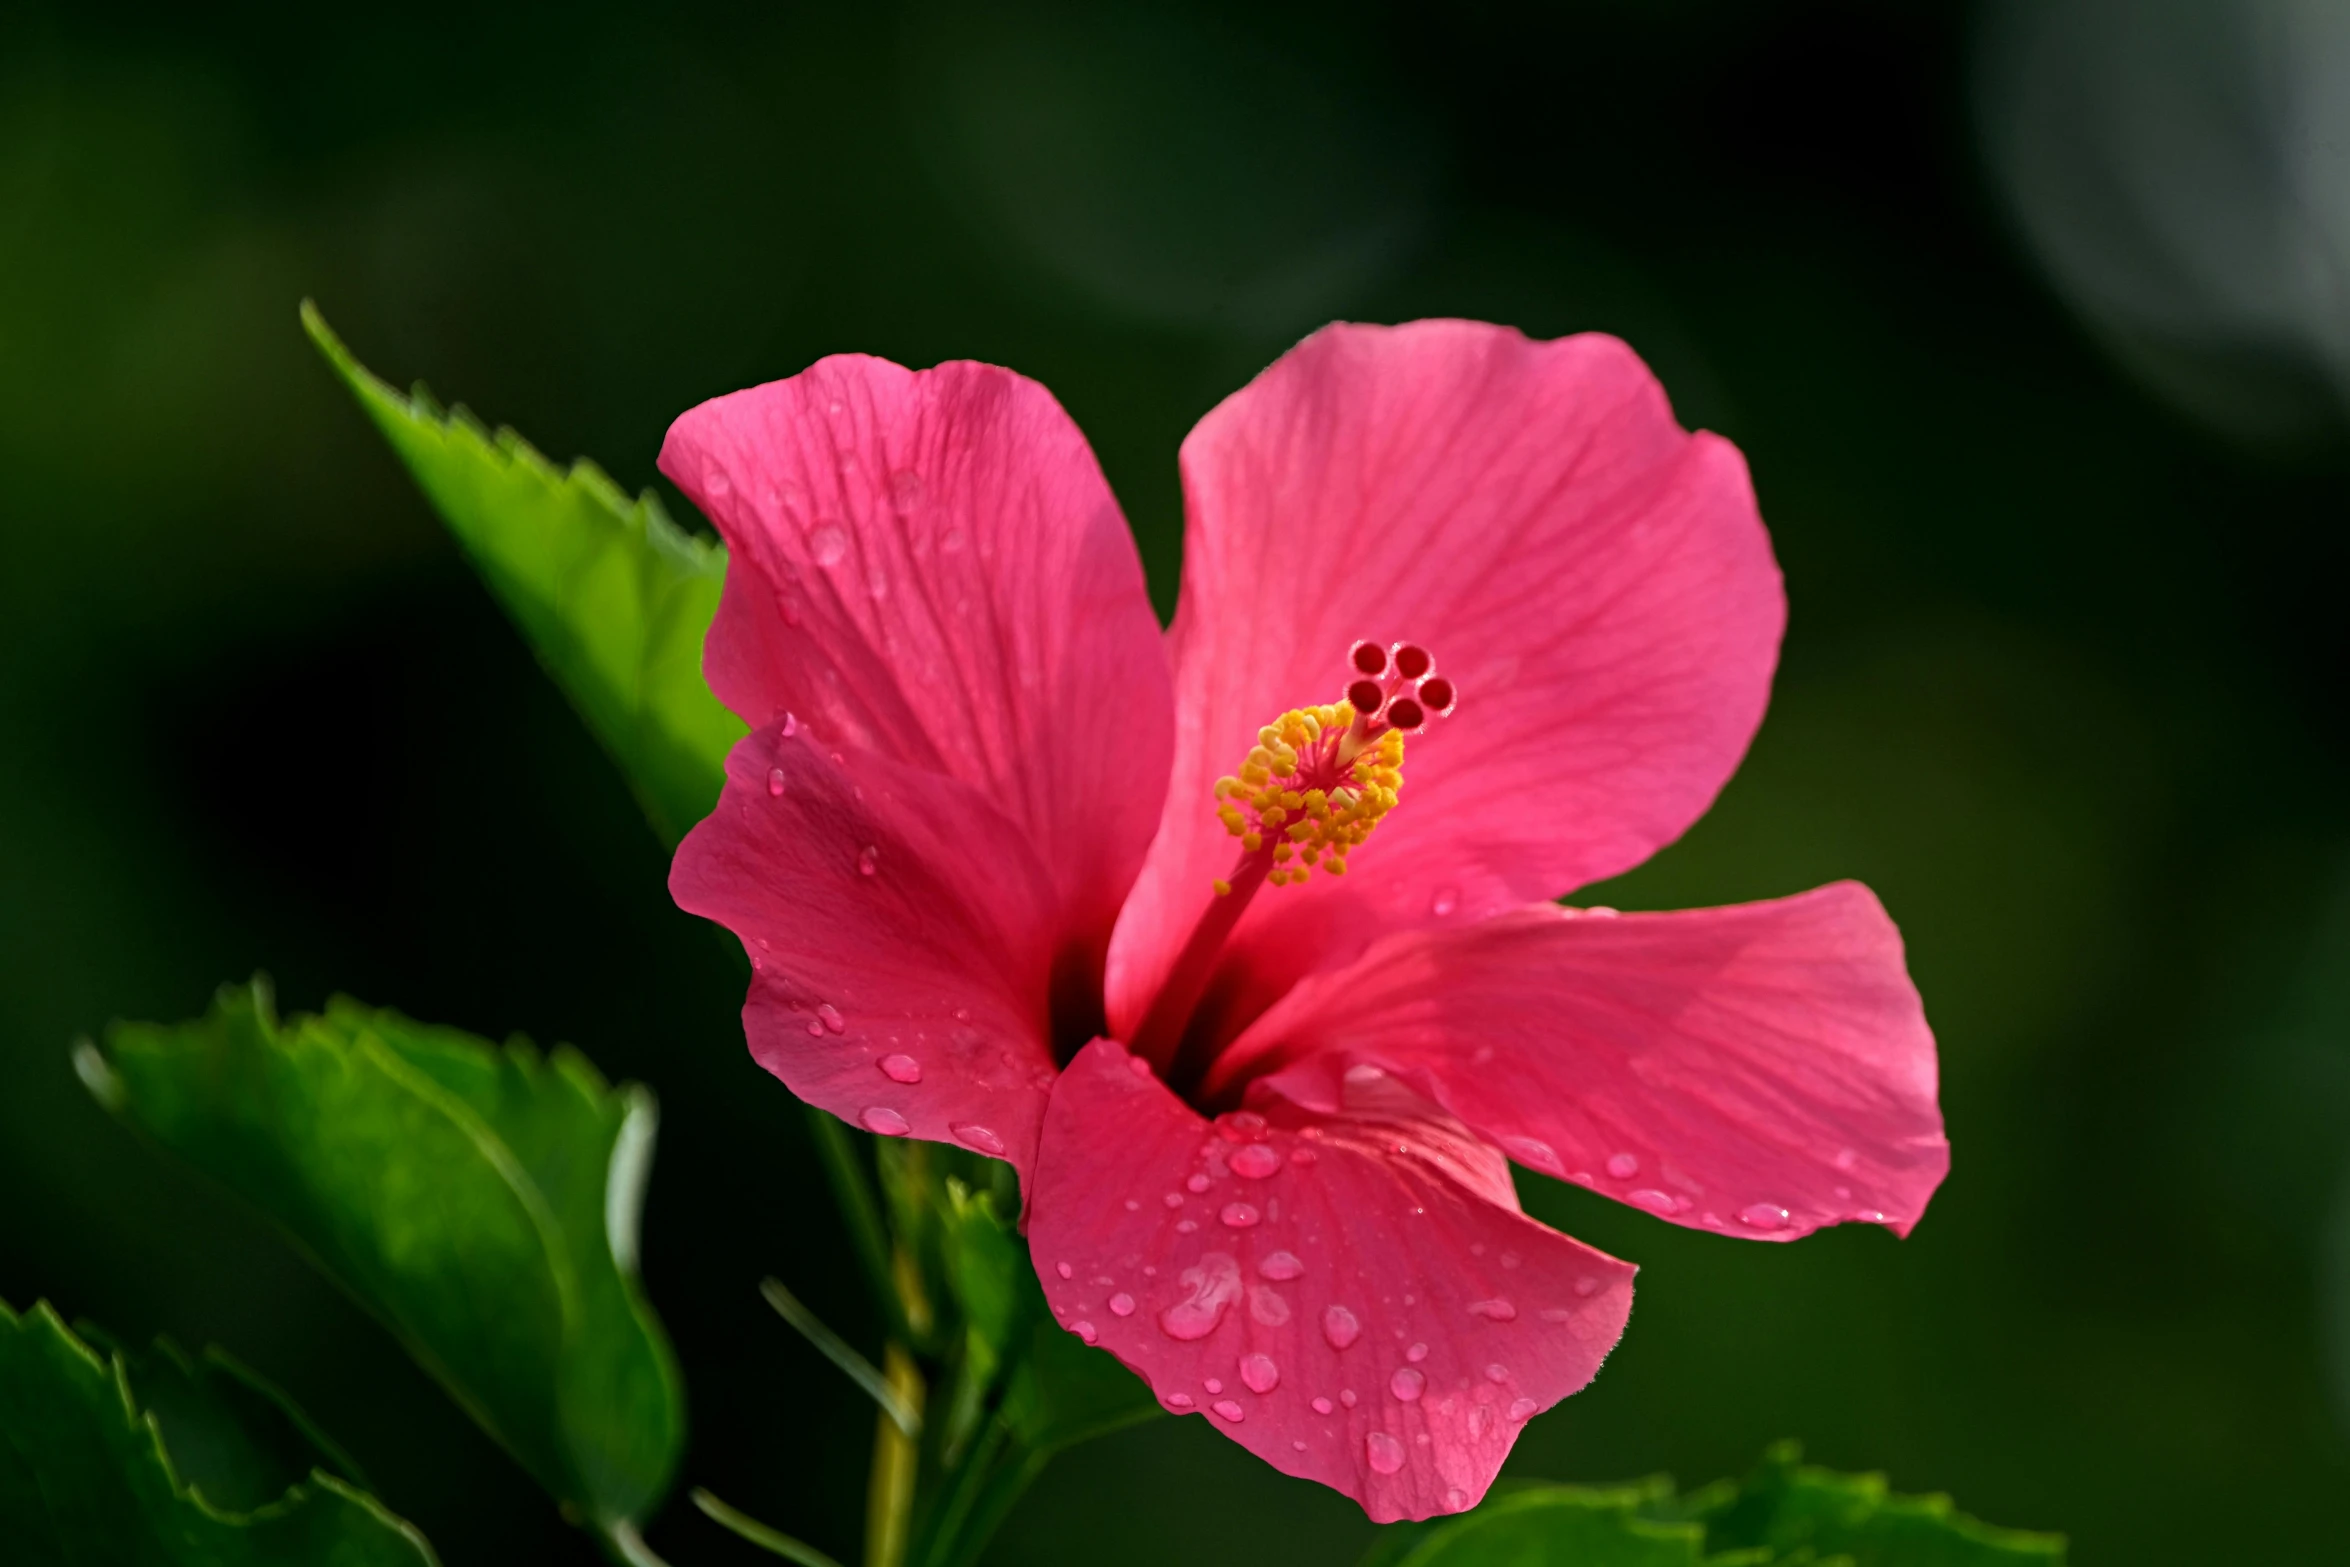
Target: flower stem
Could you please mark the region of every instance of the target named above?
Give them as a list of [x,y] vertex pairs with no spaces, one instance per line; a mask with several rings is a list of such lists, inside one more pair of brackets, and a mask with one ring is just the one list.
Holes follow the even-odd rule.
[[[904,1567],[919,1466],[919,1444],[886,1409],[877,1418],[868,1492],[865,1567]],[[893,1338],[884,1349],[883,1374],[896,1402],[919,1418],[927,1391],[913,1354]]]
[[705,1515],[742,1538],[803,1567],[840,1567],[834,1559],[820,1550],[739,1512],[704,1489],[696,1487],[690,1494],[693,1502]]

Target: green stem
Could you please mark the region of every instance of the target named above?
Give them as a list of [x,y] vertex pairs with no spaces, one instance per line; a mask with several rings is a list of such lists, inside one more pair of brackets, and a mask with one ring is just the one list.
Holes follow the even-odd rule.
[[[904,1567],[919,1468],[919,1444],[885,1409],[877,1419],[868,1493],[865,1567]],[[919,1419],[926,1391],[918,1365],[908,1348],[893,1339],[885,1348],[883,1371],[893,1397]]]
[[891,1264],[893,1250],[873,1184],[860,1159],[847,1127],[836,1117],[813,1106],[805,1106],[812,1137],[860,1263],[894,1336],[905,1335],[904,1309]]
[[820,1550],[752,1518],[731,1507],[706,1490],[696,1487],[690,1493],[691,1500],[706,1516],[746,1540],[804,1567],[841,1567],[836,1560]]

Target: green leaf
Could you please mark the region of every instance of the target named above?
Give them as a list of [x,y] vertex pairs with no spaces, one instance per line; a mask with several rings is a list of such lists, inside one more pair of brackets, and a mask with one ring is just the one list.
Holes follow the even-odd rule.
[[726,563],[724,548],[678,529],[650,489],[632,501],[592,463],[582,460],[561,471],[510,429],[488,430],[461,407],[445,413],[422,390],[405,397],[360,364],[307,301],[301,315],[309,335],[387,439],[547,668],[621,767],[659,833],[672,843],[713,808],[720,792],[725,755],[747,727],[720,706],[702,678],[702,643],[718,604]]
[[1956,1511],[1948,1495],[1906,1497],[1892,1494],[1882,1474],[1846,1475],[1800,1463],[1800,1446],[1784,1442],[1771,1449],[1758,1469],[1736,1488],[1720,1484],[1682,1500],[1683,1515],[1704,1523],[1709,1550],[1763,1549],[1769,1562],[1849,1561],[1853,1567],[2042,1567],[2063,1562],[2063,1538],[1992,1527]]
[[637,1221],[656,1117],[650,1094],[634,1086],[611,1089],[581,1055],[564,1047],[545,1057],[520,1039],[504,1047],[338,998],[323,1015],[277,1021],[265,981],[223,988],[206,1018],[178,1026],[117,1024],[102,1055],[86,1046],[76,1063],[110,1108],[268,1213],[341,1285],[384,1321],[463,1406],[571,1511],[612,1539],[649,1512],[667,1487],[684,1437],[682,1394],[671,1350],[636,1281]]
[[1388,1529],[1361,1567],[2062,1567],[2063,1539],[1994,1528],[1957,1513],[1946,1496],[1908,1498],[1891,1495],[1881,1475],[1846,1476],[1799,1463],[1799,1448],[1781,1443],[1743,1483],[1720,1482],[1679,1498],[1662,1478],[1610,1489],[1538,1483],[1499,1486],[1481,1507],[1459,1518]]
[[346,1461],[318,1447],[305,1420],[260,1379],[220,1357],[193,1363],[166,1344],[134,1364],[119,1352],[102,1353],[70,1330],[44,1302],[18,1316],[0,1301],[0,1532],[11,1560],[95,1567],[433,1567],[434,1554],[416,1531],[334,1470]]

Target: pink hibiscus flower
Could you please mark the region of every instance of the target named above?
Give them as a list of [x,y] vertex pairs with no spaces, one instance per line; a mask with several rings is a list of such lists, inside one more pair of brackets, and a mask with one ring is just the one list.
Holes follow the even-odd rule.
[[1857,883],[1739,908],[1623,916],[1549,901],[1632,867],[1685,830],[1724,785],[1762,718],[1785,612],[1778,572],[1736,448],[1681,428],[1638,357],[1605,335],[1539,342],[1481,323],[1322,329],[1205,417],[1181,448],[1188,526],[1180,612],[1162,637],[1126,525],[1081,433],[1045,389],[1002,368],[958,362],[919,372],[856,355],[699,406],[676,421],[660,460],[732,549],[705,667],[715,693],[754,728],[731,754],[723,799],[677,852],[674,897],[742,938],[755,970],[743,1016],[754,1056],[800,1096],[876,1133],[950,1140],[1018,1167],[1040,1279],[1060,1322],[1279,1468],[1346,1491],[1380,1522],[1461,1509],[1480,1499],[1526,1419],[1588,1383],[1626,1325],[1634,1269],[1522,1215],[1509,1159],[1691,1226],[1775,1241],[1851,1219],[1909,1229],[1947,1169],[1932,1042],[1891,921]]

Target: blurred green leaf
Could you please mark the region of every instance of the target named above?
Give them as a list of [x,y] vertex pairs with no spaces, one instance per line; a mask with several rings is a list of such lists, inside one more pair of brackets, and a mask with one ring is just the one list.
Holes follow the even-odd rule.
[[1994,1528],[1957,1513],[1944,1495],[1913,1498],[1892,1495],[1880,1475],[1849,1476],[1801,1464],[1799,1447],[1781,1443],[1743,1483],[1723,1481],[1680,1497],[1664,1479],[1606,1488],[1546,1484],[1502,1485],[1474,1512],[1456,1519],[1389,1528],[1360,1567],[2030,1567],[2060,1567],[2065,1552],[2062,1538]]
[[323,1015],[277,1021],[265,982],[223,988],[207,1017],[184,1025],[117,1024],[102,1055],[85,1045],[76,1064],[108,1107],[269,1213],[338,1282],[383,1319],[461,1404],[562,1502],[609,1537],[646,1515],[667,1487],[684,1435],[682,1392],[670,1348],[636,1281],[637,1224],[656,1116],[650,1094],[634,1086],[611,1089],[580,1054],[564,1047],[545,1057],[519,1038],[504,1047],[337,998]]
[[421,388],[405,397],[359,363],[307,301],[301,315],[310,336],[393,447],[548,670],[617,761],[657,830],[672,844],[715,806],[723,779],[724,757],[747,727],[720,705],[703,680],[703,640],[716,610],[726,569],[724,548],[678,529],[650,489],[632,501],[590,461],[560,470],[509,428],[491,432],[461,407],[444,413]]
[[1682,1498],[1663,1511],[1704,1524],[1709,1552],[1763,1549],[1769,1562],[1850,1562],[1853,1567],[2022,1567],[2063,1562],[2065,1546],[2062,1537],[2003,1529],[1984,1524],[1957,1511],[1947,1495],[1908,1497],[1892,1495],[1882,1474],[1847,1475],[1800,1463],[1800,1446],[1786,1442],[1773,1447],[1757,1470],[1739,1485],[1722,1482]]
[[103,1354],[69,1329],[44,1302],[18,1316],[0,1301],[0,1530],[10,1560],[106,1567],[433,1567],[434,1555],[419,1533],[333,1470],[346,1462],[315,1443],[306,1422],[275,1390],[224,1358],[192,1362],[165,1343],[133,1365],[120,1351]]

